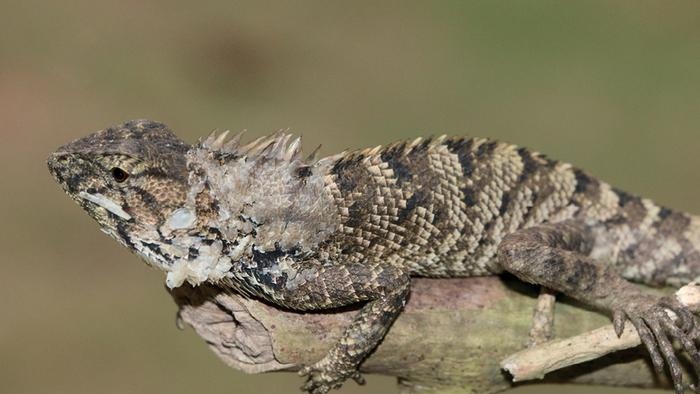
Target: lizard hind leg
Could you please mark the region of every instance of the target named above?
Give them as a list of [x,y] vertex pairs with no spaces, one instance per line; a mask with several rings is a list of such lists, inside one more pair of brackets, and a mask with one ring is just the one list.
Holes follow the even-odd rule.
[[[552,289],[592,306],[612,312],[614,325],[619,336],[627,319],[633,324],[647,349],[656,370],[662,373],[665,362],[668,366],[676,393],[683,393],[682,368],[672,345],[672,339],[678,339],[697,373],[700,369],[700,352],[694,342],[698,325],[697,318],[685,307],[667,298],[648,294],[623,278],[613,267],[594,260],[589,256],[595,240],[591,230],[584,224],[573,221],[551,224],[545,224],[517,231],[505,237],[499,246],[498,261],[502,268],[523,280]],[[666,312],[672,311],[679,317],[676,322]]]

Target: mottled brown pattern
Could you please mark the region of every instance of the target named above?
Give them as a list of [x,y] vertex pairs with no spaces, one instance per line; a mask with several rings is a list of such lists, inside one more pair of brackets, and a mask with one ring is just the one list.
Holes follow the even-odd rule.
[[[583,171],[524,148],[480,138],[424,138],[319,159],[301,159],[300,140],[282,132],[241,146],[238,135],[227,141],[226,134],[213,134],[193,147],[183,143],[163,124],[141,119],[110,127],[61,148],[49,158],[49,169],[68,194],[99,222],[102,230],[166,273],[167,286],[209,283],[294,310],[319,310],[365,302],[363,309],[325,358],[301,371],[309,377],[304,389],[312,393],[324,393],[349,378],[363,381],[356,369],[391,326],[408,296],[412,276],[445,277],[491,275],[508,271],[529,282],[545,286],[612,313],[618,332],[626,320],[637,328],[657,369],[668,363],[678,393],[683,390],[679,365],[669,339],[678,338],[696,366],[700,366],[700,356],[693,342],[697,334],[695,318],[675,302],[642,293],[626,280],[655,284],[679,284],[700,277],[700,220],[614,188]],[[677,325],[670,321],[665,310],[674,310],[681,318]]]

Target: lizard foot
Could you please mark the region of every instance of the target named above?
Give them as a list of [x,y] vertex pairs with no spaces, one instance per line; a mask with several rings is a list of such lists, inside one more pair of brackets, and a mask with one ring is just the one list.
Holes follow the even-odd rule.
[[344,381],[350,378],[354,380],[361,385],[366,383],[360,372],[354,369],[350,370],[344,370],[341,368],[335,367],[324,359],[313,365],[304,367],[299,371],[299,375],[308,377],[306,382],[300,389],[311,394],[324,394],[330,391],[330,389],[336,389],[341,387]]
[[[647,349],[657,373],[663,373],[664,363],[668,364],[675,392],[679,394],[685,393],[682,379],[682,369],[672,344],[673,339],[678,340],[689,357],[697,375],[700,370],[700,353],[694,341],[698,336],[698,324],[697,319],[688,308],[670,298],[658,298],[651,296],[631,301],[613,311],[613,324],[618,337],[622,334],[626,320],[630,321],[636,329],[642,342]],[[677,317],[676,321],[669,315],[669,311],[674,313]]]

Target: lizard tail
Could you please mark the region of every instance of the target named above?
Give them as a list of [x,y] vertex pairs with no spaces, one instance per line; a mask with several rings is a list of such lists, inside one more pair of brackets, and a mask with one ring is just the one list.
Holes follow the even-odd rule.
[[646,209],[645,219],[635,227],[628,224],[621,226],[617,229],[617,239],[621,246],[618,251],[617,262],[621,265],[623,276],[631,280],[651,285],[665,285],[678,287],[700,279],[700,216],[694,215],[657,206],[645,199],[641,199],[637,202],[633,201],[628,202],[621,208],[625,211],[630,212],[632,208],[627,205],[641,203]]

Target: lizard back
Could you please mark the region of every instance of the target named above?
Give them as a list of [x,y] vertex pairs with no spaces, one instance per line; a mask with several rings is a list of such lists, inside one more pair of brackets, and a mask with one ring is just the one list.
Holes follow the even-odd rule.
[[478,138],[439,138],[397,143],[386,147],[353,152],[339,159],[329,170],[328,185],[341,213],[341,222],[337,233],[323,245],[345,259],[355,260],[378,259],[389,263],[409,265],[415,275],[442,277],[484,275],[496,270],[491,261],[503,236],[525,226],[537,224],[547,220],[565,220],[575,213],[573,198],[576,188],[576,177],[570,165],[550,160],[539,154],[509,144]]
[[381,148],[367,149],[346,154],[329,167],[326,183],[339,209],[341,218],[338,230],[319,249],[344,261],[378,260],[410,267],[412,275],[442,277],[485,275],[499,272],[500,268],[494,258],[500,242],[507,234],[543,223],[577,219],[590,226],[598,235],[592,254],[620,267],[621,272],[629,279],[647,283],[673,283],[696,278],[689,265],[698,266],[700,258],[696,245],[700,245],[700,221],[697,217],[658,206],[651,201],[621,191],[564,162],[553,160],[537,152],[510,144],[481,138],[449,138],[444,136],[398,143]]

